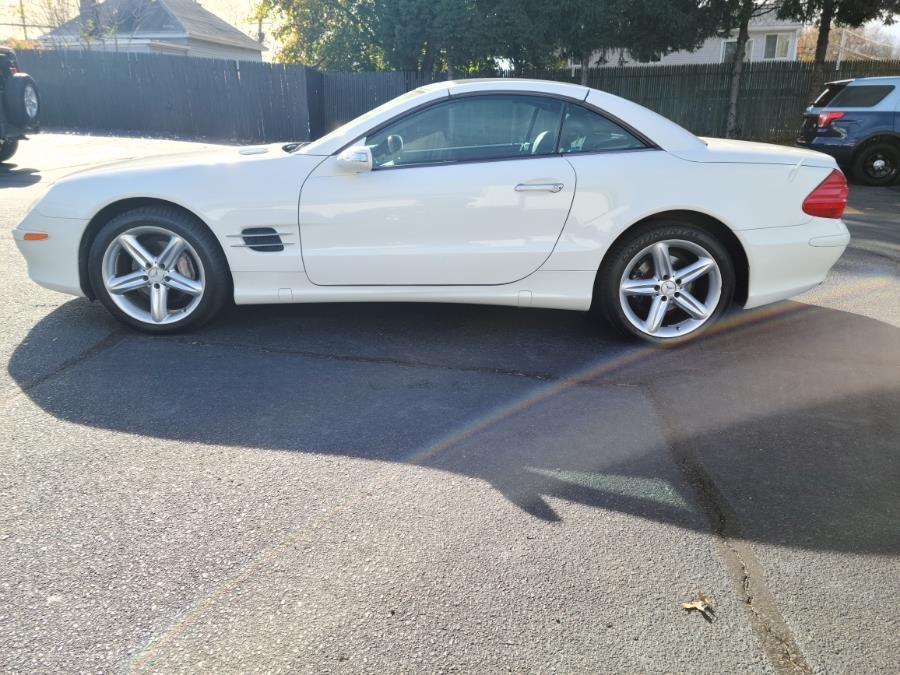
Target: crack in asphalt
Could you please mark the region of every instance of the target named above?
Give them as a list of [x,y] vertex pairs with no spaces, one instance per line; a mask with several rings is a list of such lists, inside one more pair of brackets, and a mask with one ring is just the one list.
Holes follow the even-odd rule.
[[751,629],[760,641],[770,663],[776,672],[783,674],[813,673],[765,582],[765,572],[753,552],[750,544],[742,535],[737,514],[717,486],[715,482],[683,440],[684,436],[675,418],[670,415],[651,385],[644,389],[663,425],[663,429],[671,454],[678,469],[687,482],[694,490],[696,499],[709,521],[713,534],[719,539],[719,548],[727,571],[731,577],[738,597],[747,607],[750,617]]
[[65,361],[27,383],[20,386],[18,391],[6,397],[3,402],[7,403],[48,381],[64,373],[74,367],[104,352],[118,344],[128,336],[128,329],[123,327],[114,330],[90,347]]
[[533,372],[515,369],[481,366],[463,366],[388,357],[333,354],[299,349],[277,348],[242,343],[210,341],[175,337],[157,338],[142,336],[143,341],[152,342],[158,340],[192,346],[244,350],[260,353],[306,357],[324,360],[355,363],[365,363],[417,368],[426,368],[451,371],[512,376],[544,382],[552,382],[572,379],[572,384],[588,386],[641,386],[637,383],[611,379],[598,379],[587,376],[583,379],[576,374],[560,374]]

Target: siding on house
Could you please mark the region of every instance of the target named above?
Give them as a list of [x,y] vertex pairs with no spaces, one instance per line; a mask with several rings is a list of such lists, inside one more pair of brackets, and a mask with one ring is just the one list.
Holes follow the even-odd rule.
[[[195,39],[164,36],[158,38],[125,37],[100,41],[90,41],[89,51],[165,54],[220,59],[262,62],[262,56],[259,51],[244,49],[235,46],[218,44]],[[74,40],[68,42],[56,39],[53,43],[45,42],[48,46],[55,48],[83,49],[84,43]]]
[[[778,19],[774,12],[753,18],[749,27],[750,39],[750,61],[787,60],[796,60],[798,39],[803,27],[800,23]],[[727,37],[712,37],[703,42],[699,48],[693,51],[681,50],[665,55],[656,63],[663,65],[712,64],[723,63],[724,43],[736,39],[737,32]],[[787,56],[783,58],[765,59],[766,35],[783,35],[787,41]],[[596,65],[615,66],[620,65],[620,53],[607,54],[607,63]],[[624,60],[621,65],[648,65],[644,62],[630,60],[626,51]],[[602,56],[598,53],[594,55],[595,62]],[[577,69],[579,64],[572,64]]]

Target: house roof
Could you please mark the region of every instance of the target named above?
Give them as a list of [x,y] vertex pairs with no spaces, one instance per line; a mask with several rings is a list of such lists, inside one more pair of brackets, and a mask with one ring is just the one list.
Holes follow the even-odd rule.
[[[107,0],[96,6],[100,25],[105,28],[104,34],[112,27],[119,36],[140,37],[184,37],[261,52],[265,48],[258,42],[204,8],[194,0]],[[42,37],[47,40],[71,38],[85,34],[84,25],[88,19],[82,14]]]

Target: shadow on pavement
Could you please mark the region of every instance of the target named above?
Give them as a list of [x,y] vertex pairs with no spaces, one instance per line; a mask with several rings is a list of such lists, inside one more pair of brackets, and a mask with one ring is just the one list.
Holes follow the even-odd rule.
[[0,163],[0,188],[9,187],[27,187],[41,181],[41,175],[39,169],[29,168],[21,168],[16,165],[7,163]]
[[50,354],[66,332],[85,329],[53,318],[72,309],[104,321],[100,307],[75,299],[37,324],[11,357],[9,372],[35,403],[55,417],[78,424],[162,439],[346,456],[427,466],[487,481],[518,506],[542,520],[558,520],[549,496],[695,529],[709,527],[673,461],[673,447],[697,460],[741,519],[741,535],[755,541],[826,550],[883,553],[900,553],[896,519],[900,473],[895,442],[900,435],[900,329],[849,313],[792,303],[731,315],[716,333],[680,349],[656,349],[625,343],[577,313],[445,305],[309,305],[238,308],[197,333],[171,338],[146,337],[131,333],[57,372],[50,380],[34,380],[34,362]]

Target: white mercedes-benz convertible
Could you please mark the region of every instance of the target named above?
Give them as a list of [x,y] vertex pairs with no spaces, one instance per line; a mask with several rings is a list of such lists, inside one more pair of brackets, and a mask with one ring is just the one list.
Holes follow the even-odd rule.
[[13,233],[34,282],[58,291],[98,299],[119,319],[143,331],[168,332],[195,326],[213,317],[232,295],[236,304],[360,301],[460,302],[596,311],[629,334],[661,343],[692,335],[714,322],[733,301],[749,308],[787,298],[819,284],[848,244],[849,234],[841,219],[848,194],[846,180],[830,156],[801,149],[698,137],[637,104],[600,91],[565,83],[506,79],[446,82],[411,91],[311,143],[237,148],[146,159],[99,167],[56,181]]

